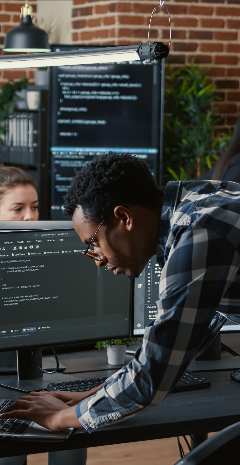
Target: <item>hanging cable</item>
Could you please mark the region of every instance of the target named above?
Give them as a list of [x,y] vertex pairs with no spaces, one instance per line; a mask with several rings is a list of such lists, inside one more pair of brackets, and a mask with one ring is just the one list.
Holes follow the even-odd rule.
[[153,17],[158,8],[163,7],[166,9],[169,21],[170,34],[168,46],[172,45],[171,44],[172,37],[171,20],[170,14],[168,9],[165,4],[165,1],[163,0],[159,0],[159,3],[153,10],[150,18],[148,32],[148,40],[150,44],[150,32],[152,20]]
[[221,342],[221,349],[226,351],[232,355],[234,356],[238,356],[240,355],[228,346]]
[[183,438],[185,441],[187,445],[189,451],[189,453],[192,449],[188,440],[186,436],[184,434]]
[[[181,459],[182,458],[186,455],[185,453],[179,437],[178,435],[177,438],[178,446],[179,450]],[[184,434],[183,438],[188,448],[189,452],[192,450],[191,446],[186,436]],[[190,438],[192,439],[191,435]]]
[[186,455],[185,454],[179,438],[179,436],[177,436],[178,447],[179,449],[181,459],[182,458]]
[[34,362],[37,367],[41,372],[45,373],[52,374],[57,372],[59,368],[59,362],[57,354],[55,349],[53,346],[51,347],[54,355],[54,357],[56,361],[56,368],[55,368],[52,370],[46,370],[39,366],[35,359],[35,351],[33,350],[31,351],[33,359]]

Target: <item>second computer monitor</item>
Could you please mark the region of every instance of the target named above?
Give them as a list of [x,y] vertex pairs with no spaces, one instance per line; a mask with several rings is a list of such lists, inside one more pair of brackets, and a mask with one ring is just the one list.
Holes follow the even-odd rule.
[[[139,336],[143,335],[145,327],[154,319],[158,310],[156,302],[159,298],[159,284],[161,273],[161,269],[157,261],[157,257],[153,256],[148,263],[138,278],[135,279],[134,290],[134,303],[133,334]],[[240,325],[229,320],[228,319],[221,329],[221,333],[240,332]]]

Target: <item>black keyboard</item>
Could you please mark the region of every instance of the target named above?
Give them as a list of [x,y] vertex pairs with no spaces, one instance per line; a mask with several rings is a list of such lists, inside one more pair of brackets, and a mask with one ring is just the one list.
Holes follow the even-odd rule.
[[[100,377],[98,378],[93,378],[89,380],[81,379],[72,381],[68,381],[59,383],[49,383],[47,386],[47,391],[61,391],[84,392],[90,390],[95,387],[96,387],[105,382],[106,377]],[[189,371],[186,371],[171,391],[175,393],[180,392],[201,389],[205,388],[209,388],[211,384],[209,380],[206,379],[201,376]]]
[[[0,434],[7,433],[14,433],[23,434],[29,425],[30,421],[13,418],[9,419],[0,419]],[[1,403],[0,408],[0,413],[2,413],[5,408],[6,408],[14,402],[15,401],[6,399]]]
[[1,413],[9,406],[14,403],[14,400],[6,399],[2,401],[0,407],[0,413]]
[[205,378],[201,376],[188,370],[185,372],[171,391],[171,393],[184,392],[184,391],[197,390],[201,389],[208,388],[211,386],[211,382]]
[[30,422],[29,421],[18,419],[12,418],[10,419],[0,419],[0,434],[3,433],[14,433],[23,434],[26,430],[28,427]]
[[108,377],[100,377],[96,378],[93,378],[88,380],[84,379],[75,380],[73,381],[69,381],[58,383],[49,383],[47,386],[47,391],[66,391],[79,392],[83,392],[87,391],[104,383],[107,378]]

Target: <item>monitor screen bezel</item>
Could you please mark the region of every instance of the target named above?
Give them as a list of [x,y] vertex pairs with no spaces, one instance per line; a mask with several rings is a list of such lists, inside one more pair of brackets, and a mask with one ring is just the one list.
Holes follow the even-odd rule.
[[[0,221],[0,234],[5,232],[38,231],[48,231],[55,230],[59,231],[64,230],[74,230],[72,221],[46,220],[42,220],[38,221]],[[25,344],[17,344],[12,347],[4,348],[0,347],[0,352],[21,350],[22,349],[39,349],[37,348],[47,349],[51,347],[56,347],[61,350],[73,350],[77,348],[95,347],[96,342],[107,339],[112,339],[109,337],[100,337],[97,338],[93,337],[86,340],[80,339],[69,340],[50,343],[45,343],[39,342],[23,345]],[[133,323],[133,306],[134,284],[134,279],[128,279],[129,285],[129,311],[128,332],[124,335],[114,336],[114,339],[124,338],[130,337],[132,333]],[[80,237],[79,240],[81,242]]]
[[[137,329],[136,316],[136,300],[137,302],[136,295],[136,287],[138,282],[138,278],[136,278],[135,281],[134,285],[133,306],[132,328],[132,336],[135,337],[143,337],[145,330],[147,326],[140,328],[142,329]],[[220,335],[229,334],[233,334],[240,333],[240,324],[235,323],[235,324],[228,318],[227,320],[220,329],[219,333]],[[150,258],[156,258],[156,255],[154,255]],[[146,286],[146,276],[144,285]],[[153,305],[157,302],[152,302]],[[145,268],[143,271],[147,268],[147,264]],[[147,323],[149,324],[152,322],[150,321]],[[145,297],[146,295],[146,291],[144,291],[145,293]],[[157,314],[157,309],[156,311],[156,316]],[[152,282],[151,285],[152,287]]]
[[[154,106],[155,117],[152,120],[152,133],[151,140],[152,148],[157,149],[157,153],[147,154],[150,158],[154,156],[154,161],[151,159],[149,163],[154,163],[153,171],[157,184],[161,185],[162,169],[163,145],[163,131],[164,79],[164,60],[157,60],[154,62],[134,62],[128,61],[120,63],[113,63],[114,66],[121,65],[131,65],[139,67],[148,66],[155,70],[157,77],[153,78],[155,74],[152,70],[154,91],[152,95],[152,107]],[[56,82],[58,70],[65,66],[57,66],[50,69],[50,86],[52,91],[49,95],[49,123],[51,136],[49,137],[50,169],[51,177],[50,202],[51,206],[50,211],[50,219],[55,220],[60,219],[61,211],[61,206],[56,197],[54,174],[54,158],[52,155],[52,148],[66,150],[68,144],[63,142],[58,146],[53,135],[56,128],[56,115],[54,112],[57,94]],[[123,144],[117,147],[110,144],[107,147],[105,142],[100,141],[99,143],[87,145],[93,151],[97,150],[100,153],[105,153],[109,151],[115,151],[121,153],[127,152],[128,145]],[[50,45],[52,51],[58,51],[88,49],[102,47],[94,44],[58,44],[54,43]],[[72,150],[86,149],[86,144],[76,142],[76,146],[71,146]],[[82,65],[86,67],[94,67],[111,65],[111,63]],[[81,65],[67,67],[69,71],[72,69],[73,75]],[[135,153],[136,145],[131,145],[130,153]],[[147,148],[139,143],[138,150]],[[80,169],[75,167],[75,170]]]

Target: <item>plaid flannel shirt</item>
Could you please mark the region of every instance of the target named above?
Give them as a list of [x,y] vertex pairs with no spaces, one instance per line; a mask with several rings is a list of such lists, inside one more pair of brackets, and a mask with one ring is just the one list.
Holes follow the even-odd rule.
[[240,184],[223,181],[199,181],[182,182],[169,182],[166,188],[162,206],[157,254],[159,264],[162,269],[159,287],[158,313],[155,320],[145,330],[142,346],[129,363],[106,380],[107,384],[91,396],[76,405],[76,413],[80,423],[89,432],[118,420],[122,420],[162,401],[184,372],[191,360],[195,357],[216,314],[217,310],[229,316],[234,314],[237,322],[239,308],[238,285],[239,279],[238,272],[240,265]]

